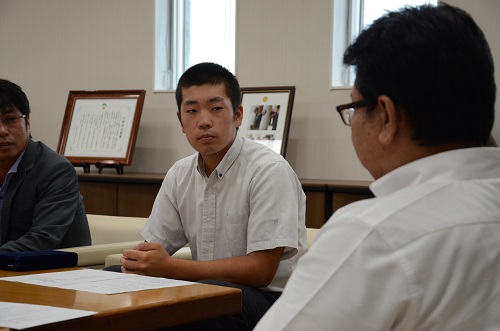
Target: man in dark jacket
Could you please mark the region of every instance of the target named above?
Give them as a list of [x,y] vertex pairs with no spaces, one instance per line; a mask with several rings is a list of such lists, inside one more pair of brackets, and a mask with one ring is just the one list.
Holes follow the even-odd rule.
[[30,124],[30,109],[29,102],[25,94],[19,86],[7,80],[0,79],[0,246],[0,252],[30,251],[91,245],[91,238],[82,196],[80,195],[77,175],[72,165],[68,160],[40,142],[36,142],[31,139]]

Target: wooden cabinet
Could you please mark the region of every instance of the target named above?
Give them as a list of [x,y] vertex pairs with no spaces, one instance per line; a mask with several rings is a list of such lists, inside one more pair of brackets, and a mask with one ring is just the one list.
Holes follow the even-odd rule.
[[369,198],[373,198],[374,196],[369,188],[371,181],[364,181],[342,180],[335,181],[327,181],[328,191],[330,195],[332,212],[333,213],[338,209],[346,205],[356,201]]
[[372,198],[373,195],[369,188],[370,181],[338,180],[301,179],[302,186],[307,198],[306,207],[306,223],[307,227],[320,228],[331,216],[336,210],[350,203],[363,199]]
[[84,199],[85,208],[87,213],[94,214],[126,216],[141,217],[149,217],[155,199],[164,177],[164,174],[148,174],[138,173],[124,174],[120,175],[116,174],[80,173],[79,178],[80,191]]
[[[79,173],[79,182],[81,194],[84,198],[84,202],[87,213],[92,214],[112,215],[142,217],[149,217],[155,199],[164,178],[164,174],[133,173],[120,175],[112,173]],[[301,180],[306,197],[306,227],[320,228],[330,217],[335,210],[349,203],[362,199],[373,197],[368,187],[370,182],[362,181],[335,181],[308,179]]]
[[79,185],[80,191],[83,197],[86,211],[88,214],[111,215],[118,215],[118,186],[116,183],[96,182],[92,182],[82,181],[80,178]]
[[329,201],[328,188],[325,182],[326,181],[310,179],[300,180],[304,191],[306,195],[306,226],[312,228],[320,228],[330,216],[331,212],[329,208]]

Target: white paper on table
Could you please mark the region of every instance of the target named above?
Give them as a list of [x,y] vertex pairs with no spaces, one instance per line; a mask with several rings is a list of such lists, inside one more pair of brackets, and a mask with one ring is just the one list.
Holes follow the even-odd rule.
[[6,277],[0,278],[0,280],[24,283],[45,286],[104,294],[112,294],[170,287],[180,286],[192,284],[192,282],[156,277],[145,276],[115,272],[91,269],[80,269],[78,270],[46,273]]
[[7,302],[0,302],[0,326],[3,327],[20,330],[27,328],[43,325],[56,322],[79,318],[96,314],[97,312],[54,307],[50,306],[27,304]]

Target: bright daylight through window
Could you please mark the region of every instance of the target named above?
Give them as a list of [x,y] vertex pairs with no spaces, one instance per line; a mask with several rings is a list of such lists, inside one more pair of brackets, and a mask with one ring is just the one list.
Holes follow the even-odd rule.
[[175,89],[178,80],[184,71],[194,64],[207,61],[219,63],[234,73],[235,65],[235,28],[236,0],[156,0],[155,5],[155,90],[162,91]]
[[333,34],[332,67],[332,87],[349,87],[354,84],[355,74],[352,68],[347,68],[342,65],[342,60],[343,54],[349,44],[354,40],[361,30],[369,25],[376,19],[381,16],[387,11],[396,10],[405,6],[415,6],[425,4],[437,5],[438,0],[333,0]]

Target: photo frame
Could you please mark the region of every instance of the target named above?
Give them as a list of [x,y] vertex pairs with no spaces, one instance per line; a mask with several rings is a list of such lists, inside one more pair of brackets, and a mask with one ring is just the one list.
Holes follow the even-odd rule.
[[118,173],[123,173],[123,166],[131,164],[146,92],[145,90],[103,90],[101,91],[69,91],[67,103],[62,125],[57,152],[64,156],[75,166],[83,166],[86,172],[90,172],[89,165],[94,163],[101,173],[102,168],[115,167]]
[[295,92],[295,86],[276,86],[274,87],[249,87],[241,88],[241,102],[243,106],[243,117],[242,124],[239,129],[239,134],[247,138],[255,141],[267,146],[279,154],[285,157],[293,105]]

